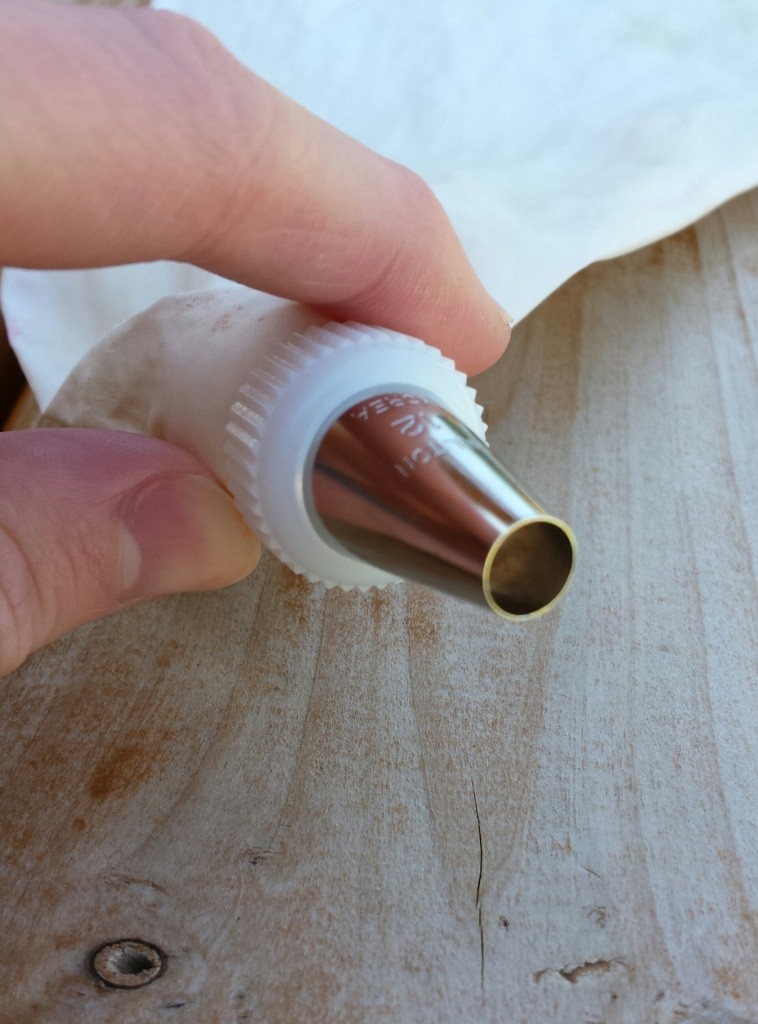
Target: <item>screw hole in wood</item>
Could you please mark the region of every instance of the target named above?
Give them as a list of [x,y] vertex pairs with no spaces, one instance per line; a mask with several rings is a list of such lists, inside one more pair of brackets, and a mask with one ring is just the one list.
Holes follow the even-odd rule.
[[137,939],[124,939],[104,944],[93,953],[91,959],[91,966],[94,973],[102,982],[111,987],[126,989],[141,988],[157,979],[165,969],[167,958],[156,945]]

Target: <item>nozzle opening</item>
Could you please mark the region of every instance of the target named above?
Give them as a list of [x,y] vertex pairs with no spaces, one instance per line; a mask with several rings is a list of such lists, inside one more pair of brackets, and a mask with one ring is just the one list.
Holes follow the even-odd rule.
[[546,516],[519,522],[498,539],[489,552],[483,571],[483,588],[487,602],[494,611],[505,618],[517,620],[536,617],[545,613],[556,604],[566,589],[573,572],[576,550],[576,541],[570,528],[560,520]]

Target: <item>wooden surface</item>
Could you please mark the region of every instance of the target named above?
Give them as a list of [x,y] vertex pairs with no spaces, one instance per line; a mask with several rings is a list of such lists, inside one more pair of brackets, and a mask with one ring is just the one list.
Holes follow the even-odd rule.
[[[507,358],[479,381],[495,450],[576,530],[581,547],[578,573],[568,598],[556,614],[519,626],[412,586],[366,595],[322,592],[267,558],[249,581],[221,593],[162,600],[83,629],[33,657],[1,686],[3,859],[0,942],[2,1023],[257,1024],[511,1022],[515,1024],[754,1024],[758,1019],[758,687],[755,558],[758,517],[756,342],[758,335],[758,197],[754,192],[670,240],[578,275],[517,328]],[[145,939],[167,955],[165,974],[139,991],[100,987],[88,972],[88,956],[102,942]]]

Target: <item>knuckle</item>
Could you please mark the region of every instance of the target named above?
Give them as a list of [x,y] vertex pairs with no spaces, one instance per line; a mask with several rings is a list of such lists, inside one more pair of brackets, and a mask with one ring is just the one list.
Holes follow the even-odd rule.
[[209,30],[191,18],[170,11],[141,9],[131,12],[135,24],[146,39],[148,47],[159,56],[161,72],[174,98],[171,128],[173,144],[187,171],[182,181],[176,181],[172,201],[179,206],[176,222],[177,238],[172,243],[171,259],[209,266],[224,248],[225,239],[242,215],[244,203],[255,200],[253,187],[258,162],[267,158],[269,147],[265,143],[271,120],[270,89],[238,61]]

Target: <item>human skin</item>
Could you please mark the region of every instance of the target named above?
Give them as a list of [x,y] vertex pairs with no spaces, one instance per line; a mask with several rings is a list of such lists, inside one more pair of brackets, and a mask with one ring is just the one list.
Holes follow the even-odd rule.
[[[0,0],[0,265],[43,268],[91,267],[163,259],[191,262],[244,284],[319,307],[335,318],[377,323],[426,339],[472,374],[494,363],[509,340],[508,316],[483,289],[439,203],[422,180],[311,115],[237,62],[207,31],[191,20],[159,10],[61,7],[33,0]],[[34,650],[84,622],[157,595],[225,586],[245,576],[256,564],[260,547],[209,470],[188,453],[155,439],[113,432],[44,430],[0,433],[0,674],[13,670]]]

